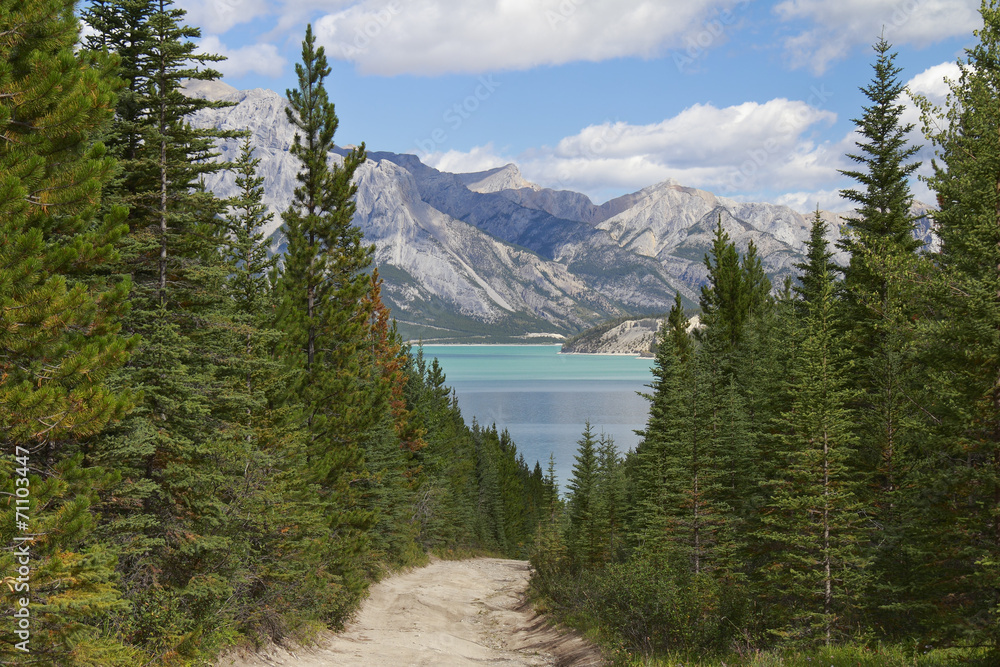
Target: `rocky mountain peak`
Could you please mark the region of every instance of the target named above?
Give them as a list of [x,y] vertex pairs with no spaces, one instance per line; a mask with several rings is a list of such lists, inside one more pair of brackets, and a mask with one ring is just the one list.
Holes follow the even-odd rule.
[[[668,180],[598,205],[579,192],[543,188],[528,181],[514,163],[476,173],[450,174],[423,164],[416,156],[372,151],[355,176],[358,189],[355,222],[375,248],[375,262],[384,281],[383,294],[406,337],[428,341],[511,341],[541,334],[570,335],[602,320],[668,311],[678,291],[692,306],[707,275],[703,261],[719,219],[740,250],[753,242],[775,284],[795,272],[794,263],[802,261],[811,217],[775,204],[739,202]],[[286,119],[287,101],[275,92],[261,89],[240,91],[219,82],[190,82],[187,94],[232,102],[232,107],[201,110],[190,119],[195,126],[249,131],[265,187],[265,202],[276,215],[291,203],[300,163],[288,153],[296,133]],[[223,197],[235,194],[235,175],[223,172],[212,176],[205,185]],[[280,214],[268,227],[276,253],[284,250]],[[221,160],[235,160],[241,140],[227,140],[220,145]],[[841,219],[835,214],[823,213],[830,224],[830,241],[840,238]],[[341,161],[345,149],[337,148],[328,156],[331,162]],[[920,237],[934,240],[926,224]]]
[[181,86],[182,91],[187,97],[217,101],[222,100],[231,95],[241,92],[236,88],[218,80],[211,81],[192,79],[187,79]]
[[514,190],[527,189],[535,191],[541,190],[541,187],[528,181],[524,178],[517,165],[510,163],[501,167],[485,171],[457,175],[460,181],[471,191],[481,193],[492,193],[507,190]]

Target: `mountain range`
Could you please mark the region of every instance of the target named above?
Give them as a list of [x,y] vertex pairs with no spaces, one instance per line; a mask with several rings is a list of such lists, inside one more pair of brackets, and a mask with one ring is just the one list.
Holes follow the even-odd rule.
[[[515,164],[476,173],[456,174],[435,170],[412,155],[370,151],[355,176],[358,189],[355,222],[375,248],[374,261],[384,282],[383,295],[406,339],[440,342],[488,342],[558,339],[610,318],[666,312],[677,291],[692,306],[707,275],[704,262],[718,219],[742,252],[753,241],[774,284],[795,273],[794,264],[802,261],[812,216],[775,204],[739,202],[669,180],[597,205],[582,193],[542,188],[525,180]],[[228,101],[234,106],[200,111],[191,121],[196,126],[249,130],[264,181],[266,203],[276,215],[268,230],[274,252],[283,252],[285,245],[279,213],[290,205],[300,164],[288,152],[295,135],[285,116],[286,101],[273,91],[261,89],[240,91],[220,82],[192,82],[188,95]],[[235,195],[235,176],[222,171],[205,182],[219,196]],[[842,222],[837,214],[821,212],[830,227],[829,241],[839,238]],[[239,152],[239,140],[221,143],[221,160],[235,159]],[[925,242],[934,243],[927,218],[922,219],[918,233]],[[330,154],[333,161],[341,160],[346,148]]]

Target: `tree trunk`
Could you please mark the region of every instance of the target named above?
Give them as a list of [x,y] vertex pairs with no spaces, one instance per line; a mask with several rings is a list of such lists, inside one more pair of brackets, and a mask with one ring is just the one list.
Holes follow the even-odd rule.
[[823,527],[824,592],[824,607],[825,639],[826,645],[830,646],[831,640],[832,574],[830,547],[830,507],[829,446],[828,433],[824,430],[823,437]]

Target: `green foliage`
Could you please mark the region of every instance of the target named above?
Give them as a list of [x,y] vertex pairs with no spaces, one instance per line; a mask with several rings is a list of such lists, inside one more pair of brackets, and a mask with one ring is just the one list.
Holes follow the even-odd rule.
[[[384,391],[368,391],[366,386],[376,382],[374,366],[361,355],[374,303],[367,299],[370,279],[363,272],[370,263],[371,248],[361,244],[361,231],[352,225],[354,188],[349,181],[364,157],[363,146],[348,157],[342,167],[329,168],[328,161],[338,121],[323,84],[329,72],[323,47],[316,48],[310,25],[303,42],[301,63],[296,65],[299,88],[289,91],[288,120],[297,130],[291,152],[302,164],[293,201],[283,216],[289,243],[282,272],[275,279],[278,295],[277,327],[284,333],[279,353],[295,374],[286,400],[296,406],[295,425],[302,430],[302,467],[297,471],[303,511],[315,514],[299,540],[316,543],[323,589],[330,597],[323,605],[328,619],[341,623],[364,592],[368,532],[375,516],[362,506],[357,481],[368,476],[364,464],[365,444],[379,437],[379,411],[386,408]],[[324,540],[323,535],[338,534],[337,540]]]
[[869,483],[861,492],[870,517],[875,595],[883,611],[872,610],[881,626],[911,632],[899,619],[911,586],[912,561],[901,548],[901,532],[908,498],[900,491],[909,485],[908,472],[914,465],[913,445],[919,431],[920,411],[913,399],[922,384],[912,353],[916,300],[907,298],[903,267],[914,263],[921,244],[913,235],[912,200],[908,178],[920,165],[911,160],[920,147],[907,145],[912,126],[900,123],[904,107],[900,99],[904,91],[890,46],[883,37],[873,46],[877,55],[872,83],[861,89],[871,103],[856,121],[862,140],[856,143],[860,153],[848,155],[862,169],[842,172],[864,187],[842,191],[842,195],[859,206],[855,215],[848,220],[850,230],[839,245],[852,254],[844,273],[841,306],[850,322],[845,342],[856,362],[852,384],[856,391],[857,477]]
[[[853,254],[856,248],[878,238],[888,239],[899,252],[914,252],[921,244],[913,235],[913,219],[910,215],[912,199],[907,178],[919,168],[920,162],[910,162],[921,146],[909,146],[907,138],[914,125],[900,123],[906,105],[899,99],[906,88],[899,78],[902,70],[894,64],[896,53],[890,53],[892,46],[881,36],[873,47],[877,57],[873,65],[874,77],[870,84],[860,89],[870,102],[861,118],[853,120],[862,139],[855,143],[860,152],[848,154],[848,158],[860,166],[859,170],[841,170],[842,174],[855,180],[865,188],[841,190],[841,196],[858,205],[856,215],[848,220],[856,235],[847,239],[843,246]],[[848,281],[856,280],[867,283],[877,279],[877,274],[867,273],[853,261],[847,272]]]
[[[113,77],[110,59],[75,50],[79,29],[71,1],[35,0],[0,9],[0,88],[0,120],[6,140],[0,146],[0,358],[0,489],[8,498],[0,512],[0,538],[5,546],[0,558],[4,587],[5,624],[0,633],[0,661],[17,665],[27,656],[40,663],[56,665],[123,665],[131,659],[130,650],[102,626],[107,615],[129,609],[114,579],[115,554],[94,539],[98,495],[116,481],[116,472],[93,458],[101,433],[125,414],[133,402],[129,391],[112,388],[107,380],[125,362],[137,341],[121,334],[121,319],[127,311],[128,280],[107,279],[101,268],[116,259],[116,247],[125,231],[123,209],[100,214],[101,194],[116,166],[103,145],[93,141],[110,119],[119,82]],[[28,632],[19,636],[16,612],[28,615]]]
[[817,282],[802,327],[795,365],[794,400],[783,418],[787,435],[784,450],[787,458],[784,470],[771,483],[772,497],[764,511],[762,538],[772,544],[773,560],[765,575],[769,585],[767,596],[773,601],[775,632],[791,643],[824,643],[828,645],[858,627],[858,609],[864,597],[867,560],[863,550],[862,507],[856,492],[859,485],[849,462],[855,446],[850,405],[852,394],[846,383],[846,366],[837,332],[833,285],[828,276]]
[[969,667],[988,667],[995,664],[995,657],[981,649],[942,649],[917,641],[907,644],[873,644],[855,643],[839,646],[808,650],[777,650],[763,651],[746,648],[707,658],[704,651],[671,651],[654,659],[625,653],[615,664],[649,667],[726,667],[736,664],[747,667],[948,667],[965,664]]
[[723,228],[720,214],[716,228],[711,253],[705,256],[704,262],[708,270],[708,280],[701,293],[702,322],[716,339],[726,355],[731,354],[740,346],[746,333],[747,322],[755,315],[769,308],[771,284],[763,271],[755,246],[751,243],[745,256],[741,259],[727,232]]
[[[864,91],[872,103],[859,120],[857,171],[844,172],[865,187],[842,194],[860,205],[843,246],[852,254],[844,270],[833,264],[824,220],[817,211],[798,283],[774,298],[752,246],[742,258],[719,223],[706,265],[710,279],[702,291],[703,328],[690,337],[679,299],[658,338],[649,420],[639,446],[625,460],[628,541],[621,552],[600,550],[599,507],[617,500],[598,484],[592,436],[582,439],[561,542],[550,527],[532,560],[544,567],[535,588],[564,620],[595,629],[626,663],[634,653],[675,654],[685,664],[708,651],[743,664],[951,664],[950,659],[989,665],[998,648],[1000,505],[1000,391],[1000,343],[1000,213],[1000,7],[987,1],[978,45],[968,51],[944,114],[923,102],[926,124],[939,154],[931,184],[939,193],[938,229],[943,246],[938,255],[917,256],[907,179],[916,168],[901,120],[899,71],[884,39],[876,43],[875,79]],[[946,644],[946,649],[899,648],[917,636]],[[875,637],[904,643],[885,648],[869,643]]]
[[1000,354],[1000,207],[1000,141],[996,129],[1000,121],[1000,9],[994,1],[982,3],[983,28],[975,33],[979,42],[965,52],[942,119],[925,103],[925,123],[936,150],[935,175],[928,181],[938,194],[940,210],[934,216],[943,247],[937,261],[941,271],[928,281],[932,316],[922,321],[920,331],[921,360],[928,365],[926,411],[931,414],[911,498],[919,510],[915,533],[922,561],[931,556],[935,566],[918,569],[923,602],[934,609],[933,623],[945,637],[967,637],[973,642],[1000,645],[1000,571],[990,564],[1000,560],[1000,523],[996,509],[1000,504]]
[[578,450],[570,479],[567,485],[571,495],[568,505],[569,527],[567,534],[567,543],[577,567],[587,567],[597,565],[603,561],[603,542],[604,536],[598,521],[598,493],[597,483],[598,473],[597,444],[588,421],[581,438],[578,442]]
[[[217,162],[216,141],[239,133],[191,129],[190,114],[219,104],[184,96],[181,82],[219,76],[191,41],[201,35],[168,0],[93,0],[82,13],[92,29],[82,50],[72,2],[31,0],[0,9],[0,118],[7,140],[0,148],[0,490],[11,496],[30,488],[27,528],[17,526],[16,501],[0,510],[0,539],[30,536],[32,652],[38,663],[61,665],[194,664],[236,640],[278,641],[303,627],[337,626],[351,615],[370,581],[388,568],[425,561],[426,553],[529,555],[537,571],[535,590],[563,620],[598,628],[627,662],[636,653],[719,658],[743,664],[995,665],[1000,635],[1000,136],[1000,7],[990,0],[943,112],[921,103],[937,157],[931,185],[939,195],[941,253],[917,256],[907,179],[916,169],[902,116],[900,72],[885,40],[879,40],[852,171],[843,172],[861,185],[841,194],[860,205],[843,246],[852,256],[839,286],[818,210],[798,284],[775,297],[753,244],[742,257],[718,221],[702,295],[703,327],[691,336],[679,294],[657,341],[650,417],[637,450],[622,456],[611,439],[585,428],[565,500],[558,497],[553,465],[529,467],[506,432],[493,425],[466,425],[440,365],[405,346],[382,299],[380,279],[353,216],[354,177],[365,148],[331,159],[338,120],[323,84],[331,69],[308,27],[288,112],[301,169],[293,203],[282,216],[289,245],[282,262],[270,257],[262,228],[269,220],[252,145],[244,141],[237,164]],[[204,190],[202,175],[234,169],[240,195],[224,203]],[[15,551],[0,553],[9,598],[18,598]],[[22,658],[11,626],[0,632],[0,662]],[[501,322],[505,335],[529,319]],[[462,324],[470,337],[490,333]]]
[[655,655],[676,651],[693,652],[701,655],[721,653],[729,646],[733,626],[744,623],[747,608],[742,590],[705,573],[695,575],[670,569],[658,563],[640,557],[613,563],[602,569],[590,569],[571,574],[567,570],[534,580],[536,594],[544,595],[546,608],[560,620],[577,627],[596,630],[606,646],[615,647],[620,655]]

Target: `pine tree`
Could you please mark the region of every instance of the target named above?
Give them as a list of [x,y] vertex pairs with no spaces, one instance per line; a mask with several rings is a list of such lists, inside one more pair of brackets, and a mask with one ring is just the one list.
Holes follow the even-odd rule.
[[654,381],[650,386],[654,393],[646,397],[651,401],[649,420],[636,451],[637,472],[636,489],[637,493],[634,526],[637,533],[634,538],[640,552],[654,561],[677,555],[680,542],[683,538],[679,530],[680,513],[686,511],[689,466],[685,458],[690,455],[696,456],[699,434],[695,425],[697,417],[695,399],[696,391],[693,367],[693,347],[687,329],[689,322],[685,315],[679,293],[665,323],[660,331],[653,371]]
[[[705,464],[716,476],[705,490],[706,507],[712,507],[713,521],[711,549],[716,568],[729,571],[736,566],[738,552],[743,548],[746,529],[759,507],[758,491],[761,471],[759,442],[763,415],[757,413],[767,389],[760,384],[760,371],[767,362],[754,330],[774,310],[770,284],[752,242],[742,258],[722,226],[720,215],[711,255],[704,258],[709,271],[708,284],[702,288],[703,330],[698,333],[702,341],[697,364],[700,425],[703,435],[701,448]],[[747,395],[753,412],[748,410]]]
[[243,471],[232,465],[233,418],[246,408],[232,392],[224,366],[232,356],[233,309],[225,291],[228,268],[220,251],[224,241],[223,203],[202,187],[202,177],[229,165],[216,162],[215,140],[237,134],[193,127],[186,121],[192,112],[219,104],[186,97],[180,87],[186,79],[214,79],[220,74],[205,65],[220,58],[199,53],[192,40],[200,31],[183,24],[184,12],[166,0],[129,2],[92,5],[88,18],[107,32],[95,34],[89,43],[116,53],[126,84],[108,139],[124,170],[113,187],[113,199],[130,205],[129,232],[115,271],[133,276],[132,307],[124,328],[143,337],[142,344],[115,381],[142,390],[143,401],[110,433],[98,459],[122,472],[122,482],[106,499],[100,536],[118,552],[122,586],[134,606],[131,614],[114,619],[123,634],[154,655],[193,657],[227,631],[231,619],[220,611],[220,605],[233,597],[234,540],[240,539],[231,526],[226,497],[217,490],[231,488]]
[[290,398],[301,408],[300,423],[306,434],[306,468],[300,472],[318,486],[328,530],[338,538],[329,541],[327,563],[331,575],[341,588],[330,614],[339,619],[357,602],[365,586],[362,578],[367,532],[373,517],[361,508],[354,479],[364,477],[363,447],[378,422],[376,394],[365,389],[365,378],[375,369],[363,367],[361,351],[371,317],[370,310],[362,307],[370,284],[365,272],[371,261],[372,247],[363,244],[361,231],[352,224],[356,187],[350,183],[355,171],[364,159],[364,145],[348,154],[341,165],[329,166],[338,120],[323,83],[330,70],[322,47],[318,47],[310,25],[302,45],[302,62],[296,65],[299,88],[288,91],[288,120],[297,131],[291,152],[302,164],[293,202],[282,216],[288,245],[279,285],[278,327],[286,333],[282,349],[286,362],[300,371]]
[[562,530],[563,505],[558,494],[558,482],[555,472],[555,461],[554,454],[550,453],[544,481],[545,487],[545,512],[539,523],[534,546],[530,559],[540,578],[542,587],[546,585],[549,580],[558,576],[565,566],[566,546],[562,538]]
[[864,531],[860,523],[863,508],[858,498],[854,471],[850,465],[856,441],[852,431],[851,391],[847,384],[843,345],[839,338],[833,279],[820,243],[816,245],[802,282],[810,292],[801,328],[791,390],[793,401],[784,418],[786,464],[775,480],[768,482],[773,494],[762,518],[761,540],[772,543],[771,564],[766,567],[769,597],[776,613],[776,633],[792,643],[830,644],[850,634],[858,619],[857,609],[863,598],[867,561],[863,546]]
[[570,558],[575,568],[589,568],[600,564],[602,555],[602,539],[598,518],[597,479],[598,473],[597,444],[589,420],[578,443],[578,448],[570,480],[567,485],[569,491],[568,506],[569,523],[566,539]]
[[803,315],[808,312],[808,305],[818,300],[826,285],[835,281],[839,268],[832,260],[834,253],[829,250],[829,244],[826,238],[828,227],[827,223],[823,220],[818,205],[810,229],[810,237],[806,245],[806,261],[794,265],[800,272],[798,278],[799,284],[793,287],[794,293],[798,297]]
[[419,531],[419,540],[424,549],[463,547],[472,547],[486,532],[481,512],[485,499],[481,479],[477,477],[479,460],[473,440],[445,383],[446,378],[436,358],[427,365],[422,348],[418,348],[407,366],[406,402],[414,417],[413,423],[423,431],[422,439],[427,444],[414,452],[414,463],[419,471],[416,481],[417,495],[413,512]]
[[702,309],[702,323],[719,341],[720,349],[724,355],[731,355],[739,346],[743,336],[745,323],[747,316],[747,297],[744,287],[739,255],[727,232],[723,228],[720,214],[710,254],[706,255],[704,261],[708,271],[707,284],[701,288],[700,305]]
[[231,618],[241,632],[251,637],[277,639],[274,628],[282,626],[281,614],[311,612],[309,608],[289,609],[297,595],[295,580],[285,575],[290,568],[280,559],[295,559],[298,545],[285,537],[293,533],[299,519],[288,499],[293,495],[298,432],[286,424],[289,410],[282,400],[289,381],[288,368],[273,356],[282,334],[273,327],[275,296],[269,275],[275,268],[276,258],[270,256],[263,228],[273,217],[263,202],[263,178],[256,173],[260,160],[254,157],[252,145],[247,137],[233,166],[238,194],[229,200],[220,245],[226,276],[222,287],[226,300],[219,312],[227,326],[216,332],[228,361],[218,374],[220,385],[217,411],[223,424],[214,445],[225,481],[215,490],[231,519],[226,525],[230,554],[225,566],[232,591],[225,606],[216,611],[220,618]]
[[601,561],[605,563],[617,562],[623,559],[625,552],[625,542],[624,538],[626,509],[626,483],[624,475],[624,463],[620,456],[613,438],[603,432],[597,442],[597,475],[596,484],[597,512],[596,521],[603,536],[604,550]]
[[413,455],[425,446],[422,431],[404,398],[405,369],[409,359],[388,309],[381,300],[381,280],[375,268],[370,278],[370,287],[361,310],[372,313],[367,327],[368,337],[361,350],[367,358],[361,366],[373,369],[367,390],[376,393],[372,408],[381,416],[372,435],[365,443],[365,460],[369,475],[363,503],[376,517],[372,533],[373,552],[378,559],[398,564],[412,564],[423,557],[417,545],[419,525],[411,519],[419,471]]
[[269,312],[273,307],[269,275],[277,264],[276,259],[269,256],[264,228],[274,218],[263,201],[264,193],[264,178],[257,173],[261,159],[253,157],[254,149],[249,137],[244,137],[239,157],[232,165],[238,194],[230,200],[230,211],[226,218],[226,239],[223,253],[233,271],[226,283],[238,309],[247,315],[260,318],[271,317]]
[[[882,36],[873,47],[877,55],[873,68],[875,73],[873,80],[861,90],[871,102],[860,119],[853,119],[863,140],[855,143],[860,152],[846,156],[861,166],[863,170],[841,170],[842,174],[859,182],[865,190],[847,189],[841,191],[841,196],[859,205],[855,216],[848,220],[855,235],[843,241],[843,248],[855,254],[855,250],[877,239],[885,239],[897,252],[913,252],[922,245],[913,235],[914,226],[910,210],[913,201],[907,178],[919,168],[920,162],[909,162],[921,147],[908,145],[907,135],[914,129],[912,124],[901,125],[901,118],[906,106],[899,100],[906,86],[898,79],[902,70],[894,64],[896,53],[890,53],[892,46]],[[849,281],[855,280],[870,285],[877,281],[877,275],[865,273],[864,268],[853,261],[846,272]]]
[[983,28],[975,32],[978,41],[959,62],[960,74],[952,84],[943,130],[929,105],[924,104],[925,125],[938,153],[931,187],[937,192],[940,209],[934,216],[942,246],[938,262],[942,269],[934,284],[934,317],[922,321],[921,336],[930,378],[926,407],[933,418],[913,492],[917,522],[909,543],[921,563],[933,562],[934,566],[916,568],[922,602],[937,609],[939,616],[928,620],[945,636],[968,636],[975,642],[1000,647],[1000,625],[996,614],[1000,599],[1000,474],[1000,271],[1000,127],[1000,8],[995,1],[982,2]]
[[0,661],[9,663],[125,665],[132,656],[102,624],[108,615],[128,609],[114,583],[114,555],[94,539],[98,494],[114,483],[115,470],[96,464],[93,454],[103,430],[123,417],[132,402],[129,392],[114,389],[107,382],[137,343],[121,335],[121,319],[127,309],[128,280],[107,279],[101,267],[115,260],[115,247],[125,231],[123,209],[100,216],[102,189],[114,172],[114,163],[95,138],[111,118],[117,85],[109,59],[76,50],[79,31],[72,1],[33,0],[0,10],[0,90],[0,122],[6,139],[0,146],[0,358],[0,487],[10,500],[1,512],[0,536],[6,546],[0,559],[9,623],[0,636]]
[[900,122],[905,106],[900,99],[905,89],[889,43],[882,37],[873,47],[877,55],[871,84],[861,89],[871,103],[856,122],[862,140],[856,144],[860,152],[847,155],[862,169],[841,172],[864,187],[841,191],[842,196],[858,205],[857,213],[848,220],[850,230],[839,246],[852,254],[844,273],[843,306],[847,309],[850,334],[847,342],[858,362],[855,386],[860,390],[858,406],[861,474],[869,478],[873,524],[872,542],[875,547],[878,593],[871,597],[889,608],[880,624],[890,628],[899,617],[900,609],[892,605],[906,593],[911,568],[899,545],[902,516],[900,490],[907,486],[906,471],[912,464],[912,447],[918,432],[918,411],[911,397],[923,383],[915,377],[916,369],[908,349],[913,336],[914,303],[904,295],[904,267],[914,262],[921,243],[914,236],[914,220],[910,213],[912,199],[908,179],[921,164],[911,160],[920,147],[909,145],[907,138],[914,126]]

